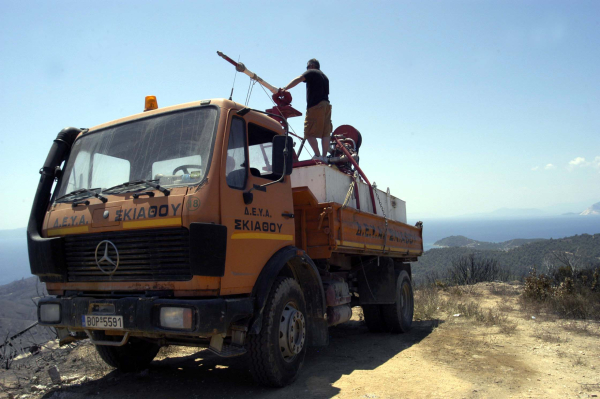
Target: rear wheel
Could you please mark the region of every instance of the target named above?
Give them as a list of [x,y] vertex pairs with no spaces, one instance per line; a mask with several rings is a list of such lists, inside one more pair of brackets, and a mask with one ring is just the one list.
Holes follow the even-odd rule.
[[124,372],[137,371],[145,369],[155,357],[160,349],[160,346],[154,343],[135,338],[131,338],[124,346],[115,346],[95,345],[97,351],[100,356],[107,364]]
[[396,303],[389,305],[381,305],[382,314],[388,331],[395,333],[405,333],[409,331],[412,324],[414,308],[414,301],[412,287],[408,273],[403,270],[398,277],[396,285]]
[[251,373],[256,381],[264,385],[280,387],[292,383],[296,378],[303,363],[306,352],[306,336],[307,328],[305,299],[299,284],[292,278],[280,277],[274,283],[264,309],[261,330],[259,334],[248,336],[248,349]]
[[410,330],[412,323],[414,308],[414,303],[412,287],[409,275],[406,271],[401,271],[396,282],[395,303],[387,305],[362,305],[365,322],[370,332],[375,333],[385,332],[400,333],[404,333]]
[[382,312],[381,305],[362,305],[363,312],[365,323],[371,333],[378,333],[385,332],[387,329],[385,321]]

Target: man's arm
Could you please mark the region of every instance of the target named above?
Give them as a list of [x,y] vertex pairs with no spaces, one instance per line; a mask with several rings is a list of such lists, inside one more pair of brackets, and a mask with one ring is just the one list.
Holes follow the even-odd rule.
[[288,90],[294,87],[300,83],[305,81],[305,77],[302,75],[301,75],[296,78],[292,80],[289,84],[282,88],[284,91]]

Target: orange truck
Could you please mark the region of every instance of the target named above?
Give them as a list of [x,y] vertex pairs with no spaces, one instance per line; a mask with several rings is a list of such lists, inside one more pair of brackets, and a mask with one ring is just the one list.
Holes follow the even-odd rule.
[[357,142],[342,131],[333,134],[330,162],[298,161],[285,120],[225,99],[204,100],[159,109],[154,98],[146,97],[146,111],[88,129],[64,128],[57,136],[44,163],[27,230],[31,272],[45,282],[50,296],[38,301],[38,323],[56,328],[62,343],[89,338],[105,362],[124,371],[146,368],[163,345],[203,346],[224,357],[248,354],[250,371],[259,383],[281,387],[294,381],[303,363],[307,347],[328,345],[328,327],[350,320],[354,306],[361,306],[370,331],[400,333],[410,330],[413,312],[410,263],[423,253],[422,224],[407,225],[404,202],[374,187],[358,176]]

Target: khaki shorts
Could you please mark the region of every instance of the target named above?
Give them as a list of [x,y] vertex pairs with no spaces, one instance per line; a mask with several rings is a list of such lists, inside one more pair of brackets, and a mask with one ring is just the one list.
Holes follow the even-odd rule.
[[306,113],[304,128],[304,138],[327,138],[332,131],[331,113],[332,107],[328,101],[323,100],[318,104],[308,109]]

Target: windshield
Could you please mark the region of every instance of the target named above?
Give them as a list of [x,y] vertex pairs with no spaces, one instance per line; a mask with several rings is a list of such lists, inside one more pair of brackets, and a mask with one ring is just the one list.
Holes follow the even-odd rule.
[[[216,107],[203,107],[144,119],[83,135],[75,142],[64,172],[63,178],[56,199],[77,190],[92,189],[98,192],[127,182],[145,180],[154,181],[161,186],[170,186],[191,185],[199,183],[207,173],[218,113]],[[133,186],[129,191],[148,187]]]

